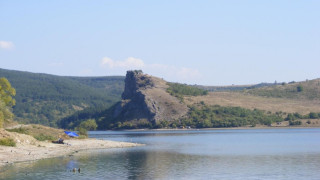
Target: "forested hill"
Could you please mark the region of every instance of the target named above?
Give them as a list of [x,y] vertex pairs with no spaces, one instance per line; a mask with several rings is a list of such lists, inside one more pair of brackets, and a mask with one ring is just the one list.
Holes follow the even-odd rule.
[[16,106],[14,106],[13,111],[16,117],[14,118],[18,121],[26,123],[35,123],[53,126],[56,126],[56,122],[62,118],[88,107],[95,108],[106,108],[110,106],[121,99],[121,94],[124,88],[124,76],[90,77],[68,77],[26,72],[2,69],[0,67],[0,77],[4,77],[8,79],[12,85],[16,90]]

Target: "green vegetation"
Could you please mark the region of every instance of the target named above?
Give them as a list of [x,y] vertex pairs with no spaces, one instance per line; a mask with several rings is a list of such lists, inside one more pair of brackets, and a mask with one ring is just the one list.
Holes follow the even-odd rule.
[[[231,127],[250,126],[254,127],[258,124],[266,125],[270,126],[273,122],[289,121],[290,125],[300,125],[302,121],[296,121],[299,119],[316,119],[320,117],[320,113],[316,113],[312,112],[305,115],[301,115],[298,113],[288,113],[288,114],[281,112],[271,113],[256,109],[252,110],[239,107],[225,107],[217,105],[213,106],[208,106],[203,101],[196,105],[189,106],[190,109],[187,117],[182,118],[177,121],[172,122],[166,121],[162,121],[158,124],[153,124],[146,120],[142,120],[122,121],[121,118],[116,119],[113,116],[114,111],[119,104],[116,104],[110,108],[103,111],[86,110],[78,112],[74,115],[63,119],[61,123],[61,128],[72,129],[77,129],[81,128],[90,130],[90,125],[84,125],[87,124],[94,124],[96,121],[97,129],[101,130],[110,129],[118,129],[157,128],[162,128],[171,127],[169,128],[185,127],[189,126],[193,128],[210,128]],[[87,126],[87,128],[83,127]]]
[[166,83],[169,85],[169,89],[168,87],[167,92],[171,94],[171,95],[176,97],[182,101],[183,101],[183,96],[185,95],[192,96],[196,96],[207,95],[209,91],[201,89],[194,86],[186,85],[187,84],[173,83]]
[[0,128],[2,128],[5,121],[8,121],[12,119],[13,117],[13,115],[11,111],[11,107],[15,105],[15,101],[12,97],[16,95],[16,92],[14,88],[12,87],[11,86],[10,82],[5,78],[1,77],[3,78],[0,78]]
[[[75,113],[75,114],[68,117],[62,119],[59,123],[59,127],[67,129],[75,129],[79,130],[79,128],[91,130],[91,129],[87,127],[95,127],[94,123],[95,121],[97,126],[96,128],[100,130],[113,129],[126,129],[149,128],[156,128],[152,123],[144,119],[145,120],[142,120],[122,121],[121,118],[114,118],[113,115],[115,110],[119,104],[119,103],[114,104],[114,105],[107,109],[91,109],[93,108],[83,110]],[[83,127],[84,125],[88,128]],[[90,120],[88,124],[88,119]],[[92,125],[87,125],[90,124]]]
[[297,125],[301,125],[303,123],[300,121],[296,121],[290,120],[289,123],[289,125],[293,126]]
[[34,135],[34,138],[40,141],[44,141],[49,140],[51,141],[57,139],[54,137],[49,135],[41,134],[43,133],[36,135]]
[[298,113],[288,113],[287,117],[284,119],[288,121],[293,121],[299,119],[316,119],[320,118],[320,113],[310,112],[309,114],[303,115],[302,115]]
[[[57,121],[78,111],[87,108],[107,108],[121,99],[121,94],[124,88],[124,77],[120,76],[108,77],[67,77],[25,72],[0,69],[0,77],[6,77],[15,88],[17,93],[16,97],[16,104],[13,108],[13,112],[15,115],[15,120],[24,123],[30,123],[48,125],[53,127],[57,127]],[[3,110],[3,102],[0,102],[0,109]],[[0,113],[0,119],[2,116]]]
[[9,129],[5,129],[10,132],[14,132],[22,134],[27,134],[28,136],[29,133],[27,129],[25,128],[20,127],[20,128]]
[[303,86],[302,85],[298,85],[297,88],[297,92],[302,92],[303,90]]
[[86,129],[81,127],[80,127],[76,129],[80,132],[79,133],[80,138],[88,137],[88,134]]
[[82,121],[78,127],[81,128],[91,131],[89,130],[95,130],[97,129],[97,125],[95,119],[89,119],[85,121]]
[[[320,118],[320,113],[310,112],[309,114],[309,118],[312,119],[316,119]],[[306,119],[307,119],[307,118],[306,117]]]
[[270,125],[274,122],[279,122],[284,120],[279,114],[268,114],[261,110],[256,109],[252,110],[239,107],[223,107],[216,105],[214,106],[200,105],[198,106],[191,106],[187,118],[181,119],[179,123],[175,122],[175,126],[189,126],[199,128],[227,127],[253,126],[257,124]]
[[150,122],[145,119],[141,120],[135,120],[122,122],[118,121],[115,123],[109,123],[108,126],[109,129],[142,129],[146,128],[149,129],[156,128],[158,127],[154,125]]
[[8,146],[15,147],[16,145],[15,141],[11,138],[1,138],[0,141],[0,146]]
[[[99,118],[104,115],[102,115],[106,110],[107,109],[100,107],[96,107],[98,108],[87,108],[83,110],[75,112],[75,113],[58,121],[58,127],[60,127],[66,129],[74,129],[77,127],[79,127],[82,122],[87,120],[90,119],[95,119],[95,120]],[[101,123],[100,125],[98,125],[100,130]],[[112,109],[113,106],[109,108]]]
[[287,118],[286,116],[285,120],[288,121],[299,119],[302,119],[304,117],[298,113],[288,113]]

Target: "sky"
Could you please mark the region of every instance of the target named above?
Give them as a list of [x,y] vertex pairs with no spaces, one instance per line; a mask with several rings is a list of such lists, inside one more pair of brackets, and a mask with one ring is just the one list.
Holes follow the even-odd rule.
[[127,70],[141,69],[144,73],[163,78],[168,81],[190,84],[211,85],[232,85],[255,84],[263,82],[282,82],[311,80],[320,77],[320,1],[316,0],[250,0],[230,0],[210,1],[167,0],[155,1],[145,0],[93,0],[62,0],[48,1],[0,0],[0,68],[67,76],[98,76],[125,75]]

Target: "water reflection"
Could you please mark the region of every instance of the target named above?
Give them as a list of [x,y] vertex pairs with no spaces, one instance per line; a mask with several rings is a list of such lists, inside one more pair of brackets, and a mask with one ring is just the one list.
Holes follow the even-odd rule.
[[[316,179],[320,179],[318,173],[320,170],[320,151],[319,140],[320,130],[302,130],[295,131],[287,130],[258,132],[242,131],[236,133],[227,131],[217,132],[192,132],[191,134],[180,132],[169,132],[165,133],[149,132],[131,132],[127,133],[115,132],[94,132],[99,135],[92,135],[104,139],[118,140],[125,139],[147,144],[147,146],[131,148],[85,151],[70,157],[55,158],[37,161],[29,163],[19,163],[4,170],[1,170],[0,179],[109,179],[236,179]],[[81,173],[74,173],[70,170],[74,168],[81,168]]]

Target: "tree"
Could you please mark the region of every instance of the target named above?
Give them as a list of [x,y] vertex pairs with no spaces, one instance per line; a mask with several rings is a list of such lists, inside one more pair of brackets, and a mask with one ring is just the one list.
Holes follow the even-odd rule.
[[14,88],[12,87],[11,86],[10,82],[5,78],[0,78],[0,128],[4,127],[3,126],[4,121],[7,121],[13,118],[13,114],[11,110],[12,106],[16,105],[15,104],[15,100],[13,98],[14,95],[15,97],[16,92]]
[[96,130],[97,126],[96,121],[93,119],[89,119],[80,123],[79,128],[82,128],[88,130]]
[[0,78],[0,94],[1,102],[2,100],[5,104],[5,106],[9,106],[11,107],[15,105],[15,101],[12,97],[16,95],[16,92],[14,88],[12,87],[11,86],[10,82],[5,78]]

